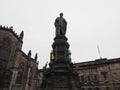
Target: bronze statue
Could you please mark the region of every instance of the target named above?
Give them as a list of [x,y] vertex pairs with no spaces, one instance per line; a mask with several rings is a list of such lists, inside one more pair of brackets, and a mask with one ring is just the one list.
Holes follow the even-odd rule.
[[66,20],[63,18],[63,13],[60,13],[60,17],[57,17],[54,24],[56,28],[56,36],[63,35],[65,35],[66,34],[67,24]]

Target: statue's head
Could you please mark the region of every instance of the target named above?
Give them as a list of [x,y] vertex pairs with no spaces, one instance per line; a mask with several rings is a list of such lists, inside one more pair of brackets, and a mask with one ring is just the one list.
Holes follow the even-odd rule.
[[60,17],[63,17],[63,13],[60,13]]

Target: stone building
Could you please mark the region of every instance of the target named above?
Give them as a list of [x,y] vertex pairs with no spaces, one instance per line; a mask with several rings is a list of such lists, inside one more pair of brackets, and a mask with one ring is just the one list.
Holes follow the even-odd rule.
[[[80,83],[81,90],[120,90],[120,58],[109,59],[103,58],[104,59],[99,59],[92,61],[86,62],[76,63],[75,62],[73,66],[74,70],[76,70],[79,75]],[[40,70],[39,71],[38,77],[39,75],[38,81],[39,83],[38,84],[39,88],[40,88],[40,87],[42,83],[43,76],[43,72],[44,71]],[[37,89],[39,90],[41,89],[39,89]]]
[[75,63],[74,65],[74,69],[78,71],[77,72],[79,73],[80,82],[82,89],[83,90],[120,90],[120,58],[110,59],[109,59],[103,58],[105,59],[101,59],[93,61],[86,62],[80,63]]
[[31,49],[28,54],[26,54],[22,51],[22,47],[23,41],[24,32],[22,31],[20,35],[18,35],[13,31],[13,27],[9,27],[9,28],[4,26],[0,26],[0,90],[34,90],[36,89],[37,77],[38,66],[37,59],[37,53],[33,59],[31,56]]

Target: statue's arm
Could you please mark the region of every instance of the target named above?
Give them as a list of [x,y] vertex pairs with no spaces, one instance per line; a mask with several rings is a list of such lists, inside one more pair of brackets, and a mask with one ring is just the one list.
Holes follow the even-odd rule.
[[64,20],[65,25],[67,25],[67,23],[65,19]]

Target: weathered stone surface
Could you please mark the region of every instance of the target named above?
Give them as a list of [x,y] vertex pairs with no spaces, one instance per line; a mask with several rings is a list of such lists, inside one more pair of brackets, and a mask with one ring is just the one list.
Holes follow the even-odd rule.
[[22,40],[24,35],[23,32],[20,34],[20,38],[13,30],[13,28],[11,28],[0,26],[0,90],[33,90],[37,89],[37,69],[38,63],[36,61],[37,58],[33,59],[35,58],[30,57],[27,55],[21,50],[23,42]]
[[69,45],[67,41],[67,38],[63,35],[61,35],[54,38],[54,43],[52,45],[53,49],[52,51],[54,52],[52,52],[54,55],[54,59],[50,61],[50,68],[45,70],[43,74],[43,81],[41,87],[42,90],[80,90],[80,84],[78,75],[76,71],[74,70],[73,69],[71,59],[69,56],[70,52],[69,54]]

